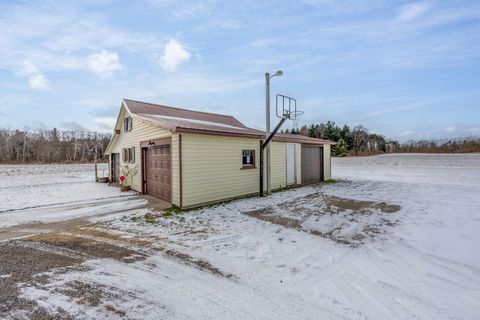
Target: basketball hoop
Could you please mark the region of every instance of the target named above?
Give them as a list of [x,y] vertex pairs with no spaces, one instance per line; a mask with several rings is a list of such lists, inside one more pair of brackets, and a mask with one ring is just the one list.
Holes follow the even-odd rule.
[[[302,115],[304,111],[298,111],[296,101],[294,98],[288,97],[277,93],[276,98],[276,116],[281,119],[272,132],[267,129],[267,133],[265,141],[260,141],[260,179],[259,194],[262,198],[264,195],[263,181],[264,165],[263,155],[266,148],[267,152],[267,160],[266,158],[267,166],[267,194],[271,193],[270,192],[270,183],[271,179],[269,150],[268,147],[273,138],[280,128],[285,122],[287,120],[292,120],[297,126],[298,124],[297,118]],[[267,113],[267,128],[269,128],[269,122],[270,124],[269,115],[269,111]],[[269,100],[267,97],[267,110],[269,110]],[[268,97],[269,97],[268,85],[268,80],[267,82],[267,87]]]
[[297,110],[297,106],[296,99],[286,96],[277,93],[276,98],[276,114],[278,118],[293,120],[295,124],[296,119],[304,113],[303,111],[299,111]]

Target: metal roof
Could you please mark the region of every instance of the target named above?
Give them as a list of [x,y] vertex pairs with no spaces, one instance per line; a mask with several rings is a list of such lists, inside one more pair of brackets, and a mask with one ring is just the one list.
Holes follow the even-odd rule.
[[[197,111],[137,101],[124,98],[123,103],[131,114],[147,122],[169,130],[173,132],[196,133],[216,135],[247,137],[262,139],[265,135],[264,131],[259,130],[247,127],[234,117],[226,115]],[[323,144],[334,144],[334,142],[295,134],[277,134],[272,141],[312,144],[322,145]]]
[[136,114],[153,115],[177,118],[205,121],[233,126],[235,127],[246,128],[239,120],[232,116],[218,114],[191,110],[143,102],[126,99],[123,99],[130,112]]

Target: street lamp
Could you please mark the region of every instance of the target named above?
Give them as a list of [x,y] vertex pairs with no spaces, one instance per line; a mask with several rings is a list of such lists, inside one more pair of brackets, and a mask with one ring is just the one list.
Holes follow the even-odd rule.
[[[269,137],[270,131],[270,81],[273,77],[278,76],[283,76],[283,70],[279,70],[273,75],[271,77],[269,73],[265,73],[266,91],[266,130],[265,141]],[[271,194],[271,180],[270,149],[270,145],[267,145],[266,150],[266,164],[267,186],[267,194]]]

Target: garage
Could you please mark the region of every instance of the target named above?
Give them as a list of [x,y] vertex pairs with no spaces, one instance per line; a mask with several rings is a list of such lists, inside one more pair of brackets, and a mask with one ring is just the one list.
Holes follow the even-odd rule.
[[311,184],[318,183],[324,180],[324,176],[323,167],[324,169],[323,160],[323,147],[316,145],[308,145],[302,144],[301,160],[301,164],[302,184]]
[[121,104],[113,135],[105,153],[110,157],[110,178],[113,183],[120,172],[127,172],[131,175],[121,185],[142,194],[148,195],[149,200],[167,204],[184,209],[201,206],[260,193],[260,181],[269,180],[273,191],[331,180],[331,146],[334,142],[298,134],[284,133],[275,133],[270,143],[270,173],[269,177],[260,168],[261,145],[265,137],[265,132],[246,126],[233,116],[224,115],[125,99]]
[[153,146],[144,149],[144,192],[148,194],[169,202],[171,201],[171,147],[170,143],[165,145]]

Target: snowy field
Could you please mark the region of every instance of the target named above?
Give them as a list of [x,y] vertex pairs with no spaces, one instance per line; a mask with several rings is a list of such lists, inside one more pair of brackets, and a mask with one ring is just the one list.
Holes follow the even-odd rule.
[[[0,296],[2,282],[15,284],[23,307],[2,307],[0,298],[0,318],[35,318],[39,310],[55,318],[156,319],[478,319],[480,309],[480,154],[462,155],[410,155],[332,159],[334,183],[277,193],[264,199],[250,198],[177,214],[134,207],[113,213],[109,220],[50,234],[43,234],[7,244],[26,251],[34,249],[64,258],[57,266],[14,283],[15,270],[0,260]],[[126,200],[114,188],[87,182],[87,170],[83,176],[86,184],[78,194],[74,188],[66,188],[52,199],[52,203],[65,202],[59,198],[85,202],[110,197],[121,203]],[[5,217],[21,208],[35,206],[34,196],[29,200],[3,190],[0,199],[4,213],[0,213],[0,229],[4,223],[10,226],[22,220]],[[41,221],[41,210],[31,209],[31,217],[29,221]],[[45,177],[37,189],[42,193],[50,178]],[[145,201],[128,194],[128,201]],[[48,206],[48,200],[40,198],[41,206]],[[57,184],[63,180],[59,175],[52,184]],[[36,194],[35,185],[31,183],[31,194]],[[25,301],[33,301],[34,305],[27,308]],[[89,214],[94,215],[96,208],[93,204]]]
[[[121,193],[118,188],[108,187],[103,184],[94,183],[94,164],[89,164],[75,165],[0,165],[0,217],[0,228],[35,222],[52,222],[100,215],[144,205],[146,201],[137,199],[130,193]],[[99,176],[107,175],[107,164],[99,164]]]

